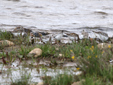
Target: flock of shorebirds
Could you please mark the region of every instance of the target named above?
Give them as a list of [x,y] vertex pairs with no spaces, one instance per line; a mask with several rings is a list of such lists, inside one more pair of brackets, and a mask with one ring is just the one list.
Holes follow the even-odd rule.
[[[79,42],[81,39],[86,38],[91,40],[92,38],[100,42],[104,42],[103,41],[108,39],[108,35],[106,33],[102,32],[98,32],[92,31],[91,35],[90,33],[86,32],[83,30],[81,33],[82,36],[77,35],[79,34],[73,33],[69,33],[65,34],[67,33],[64,34],[64,30],[61,30],[61,32],[57,34],[54,34],[46,32],[33,32],[32,30],[25,28],[21,26],[18,27],[17,27],[13,30],[13,34],[15,35],[19,34],[15,32],[20,32],[20,34],[24,37],[29,36],[29,39],[32,44],[35,43],[35,38],[39,38],[41,42],[43,42],[44,45],[45,43],[42,38],[42,36],[50,35],[49,36],[49,40],[47,41],[52,42],[52,40],[55,40],[55,43],[58,43],[63,39],[61,38],[68,37],[68,39],[72,41]],[[90,34],[90,38],[89,35],[89,33]]]

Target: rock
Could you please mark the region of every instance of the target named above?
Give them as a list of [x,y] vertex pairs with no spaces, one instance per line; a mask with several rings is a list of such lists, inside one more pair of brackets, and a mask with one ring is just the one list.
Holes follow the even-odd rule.
[[83,72],[82,71],[78,71],[75,73],[77,76],[82,75]]
[[86,81],[83,79],[80,81],[75,82],[71,85],[82,85],[82,82]]
[[94,31],[89,33],[89,37],[94,39],[99,42],[103,42],[108,40],[108,34],[103,32],[98,32]]
[[95,33],[100,34],[104,36],[108,37],[108,34],[103,32],[99,32],[93,31]]
[[14,44],[14,43],[8,40],[2,40],[1,42],[0,40],[0,45],[7,46],[13,46]]
[[59,57],[62,57],[63,55],[64,54],[59,54]]
[[81,82],[82,81],[77,81],[79,82],[75,82],[71,85],[82,85]]
[[36,85],[44,85],[44,83],[42,82],[40,82]]
[[108,43],[100,43],[96,46],[98,46],[98,48],[103,49],[105,49],[113,47],[113,45]]
[[41,55],[42,54],[42,50],[40,48],[36,48],[29,52],[30,53],[26,56],[31,57],[34,56],[32,57],[37,57]]
[[44,36],[50,34],[47,32],[38,32],[40,33]]

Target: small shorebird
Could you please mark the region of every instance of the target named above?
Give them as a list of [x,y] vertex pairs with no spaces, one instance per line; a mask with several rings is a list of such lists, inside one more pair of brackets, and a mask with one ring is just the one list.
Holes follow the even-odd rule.
[[63,29],[60,34],[59,34],[54,37],[55,39],[55,43],[57,43],[61,42],[61,40],[63,36]]
[[32,32],[32,30],[25,28],[23,26],[19,26],[17,27],[12,31],[15,33],[12,33],[16,36],[21,35],[22,37],[26,37],[29,33],[30,35],[30,32]]
[[73,41],[73,39],[76,43],[77,40],[79,43],[80,40],[79,35],[75,33],[71,33],[67,35],[73,36],[68,38]]
[[33,31],[31,30],[23,27],[23,26],[19,26],[17,27],[12,31],[15,32],[23,32],[24,29],[24,32],[29,33]]
[[32,32],[30,32],[30,36],[29,39],[31,44],[34,44],[34,40],[35,42],[34,37],[34,33]]
[[88,33],[83,30],[82,32],[81,32],[84,38],[88,38],[89,34],[88,36]]
[[29,39],[32,45],[33,44],[34,44],[36,36],[37,37],[39,37],[41,42],[43,42],[44,45],[45,43],[45,41],[44,43],[41,37],[42,37],[42,34],[38,32],[34,33],[35,32],[30,32],[30,39]]

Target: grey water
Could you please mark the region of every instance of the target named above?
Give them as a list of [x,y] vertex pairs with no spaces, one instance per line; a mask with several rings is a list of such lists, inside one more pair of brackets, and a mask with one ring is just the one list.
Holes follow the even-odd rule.
[[[13,30],[16,26],[21,25],[25,27],[27,27],[35,31],[35,30],[39,29],[44,30],[65,30],[77,33],[84,29],[89,31],[92,30],[92,29],[86,29],[88,28],[87,27],[92,28],[94,30],[107,32],[110,35],[108,36],[112,36],[113,28],[113,0],[0,0],[0,29],[3,30]],[[95,28],[97,27],[101,27],[101,29]],[[87,28],[80,29],[82,27],[85,27]]]

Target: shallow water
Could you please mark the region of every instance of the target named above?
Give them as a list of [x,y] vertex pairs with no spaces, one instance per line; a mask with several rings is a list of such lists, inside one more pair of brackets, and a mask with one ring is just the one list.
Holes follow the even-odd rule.
[[[76,28],[85,27],[102,27],[102,30],[100,31],[113,27],[113,20],[113,0],[74,0],[32,0],[34,1],[30,0],[0,0],[0,29],[10,30],[15,28],[16,26],[21,25],[27,27],[31,29],[37,29],[50,30],[54,29],[61,30],[61,29],[70,31],[78,33],[79,30],[81,31],[81,30]],[[103,27],[107,27],[108,28],[103,28]],[[100,29],[95,29],[98,30]],[[108,29],[107,31],[109,31]]]
[[43,66],[45,62],[39,61],[41,62],[37,65],[42,64],[42,66],[38,68],[38,71],[37,68],[32,66],[33,67],[30,67],[31,63],[35,65],[35,63],[32,63],[34,62],[30,60],[29,62],[28,60],[26,65],[28,65],[28,67],[24,67],[24,64],[23,63],[25,62],[21,63],[18,67],[19,61],[17,60],[13,62],[11,66],[6,66],[4,65],[3,67],[3,64],[0,64],[0,69],[2,72],[0,75],[0,85],[9,85],[12,81],[14,82],[19,79],[21,79],[21,76],[26,75],[28,76],[29,74],[30,76],[29,84],[30,83],[34,84],[33,83],[43,82],[42,77],[46,76],[45,75],[54,77],[55,76],[58,74],[63,74],[65,72],[69,74],[78,75],[82,72],[81,71],[77,71],[75,65],[76,67],[76,63],[73,62],[64,64],[63,68],[64,67],[65,68],[60,69],[62,68],[58,67],[54,68],[56,67],[50,68],[46,66]]

